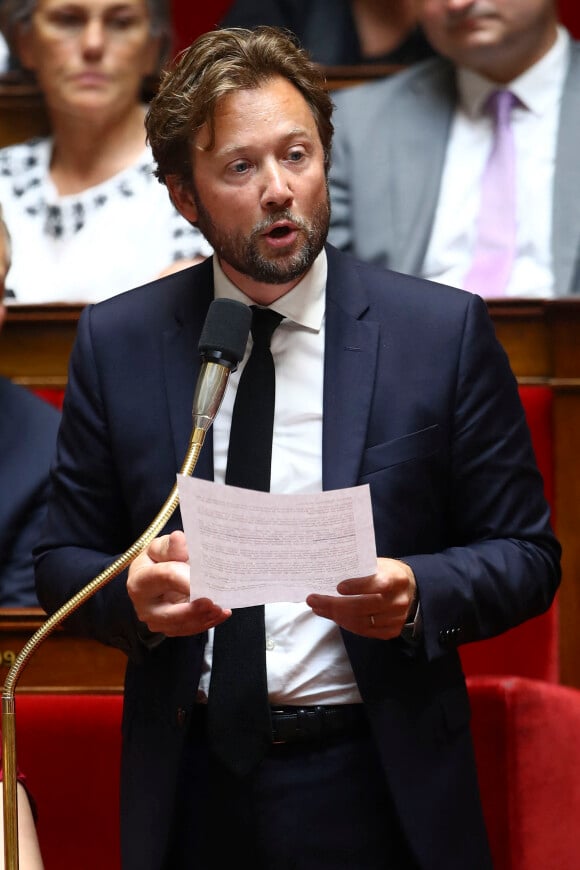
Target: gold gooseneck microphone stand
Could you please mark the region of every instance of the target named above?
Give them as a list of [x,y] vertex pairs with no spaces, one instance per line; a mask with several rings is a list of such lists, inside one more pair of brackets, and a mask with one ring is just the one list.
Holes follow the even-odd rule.
[[[37,648],[62,622],[128,566],[162,530],[174,512],[179,502],[177,483],[172,489],[166,501],[150,525],[128,550],[78,592],[50,617],[42,625],[25,644],[9,670],[2,692],[2,723],[4,808],[3,809],[5,870],[19,870],[15,701],[16,684],[25,666]],[[217,312],[219,303],[228,303],[229,310],[238,309],[238,322],[241,309],[245,309],[244,322],[237,325],[240,332],[246,336],[238,358],[232,361],[225,358],[220,362],[205,362],[196,386],[194,402],[194,424],[186,456],[180,471],[183,475],[192,475],[207,433],[220,407],[229,376],[243,355],[252,314],[247,306],[224,299],[214,300],[210,309]],[[199,413],[195,412],[197,408],[204,409]],[[225,304],[220,307],[225,313]]]

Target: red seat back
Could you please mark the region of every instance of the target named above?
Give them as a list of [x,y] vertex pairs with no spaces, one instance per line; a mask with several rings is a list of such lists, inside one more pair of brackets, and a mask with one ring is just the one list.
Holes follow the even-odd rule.
[[120,870],[119,794],[122,695],[96,695],[22,694],[15,697],[15,716],[18,766],[25,774],[38,811],[37,830],[46,870]]
[[472,727],[484,815],[489,836],[495,870],[572,870],[580,865],[577,842],[577,828],[580,815],[580,745],[577,736],[580,731],[580,692],[576,689],[542,681],[510,677],[474,677],[467,680],[472,710]]

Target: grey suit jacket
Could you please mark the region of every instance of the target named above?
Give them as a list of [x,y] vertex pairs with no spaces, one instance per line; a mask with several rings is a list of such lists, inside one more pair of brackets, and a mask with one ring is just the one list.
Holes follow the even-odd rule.
[[[457,96],[454,67],[447,60],[435,58],[381,81],[347,89],[335,95],[335,134],[330,181],[332,215],[329,239],[336,246],[365,260],[413,275],[420,275],[436,210],[448,138]],[[560,111],[552,209],[552,252],[556,294],[562,296],[580,293],[580,162],[577,155],[580,138],[580,43],[573,43]]]

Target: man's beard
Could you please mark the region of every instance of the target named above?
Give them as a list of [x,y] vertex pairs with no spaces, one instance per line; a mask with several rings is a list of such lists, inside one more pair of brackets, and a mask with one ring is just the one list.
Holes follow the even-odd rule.
[[[295,217],[289,209],[273,213],[254,227],[249,236],[240,233],[222,232],[216,225],[195,189],[193,192],[198,213],[197,225],[219,257],[237,271],[256,281],[269,284],[284,284],[299,278],[307,272],[322,249],[328,234],[330,215],[330,208],[328,196],[316,207],[311,222]],[[305,236],[302,245],[292,253],[273,250],[268,257],[260,253],[258,240],[271,226],[280,221],[289,221]]]

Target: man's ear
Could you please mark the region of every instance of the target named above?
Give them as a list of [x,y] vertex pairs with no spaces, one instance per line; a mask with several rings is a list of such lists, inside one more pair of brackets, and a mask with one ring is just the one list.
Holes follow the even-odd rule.
[[175,207],[186,220],[195,225],[198,219],[198,211],[193,193],[190,186],[183,181],[183,179],[176,175],[168,175],[166,178],[166,184],[172,201]]

